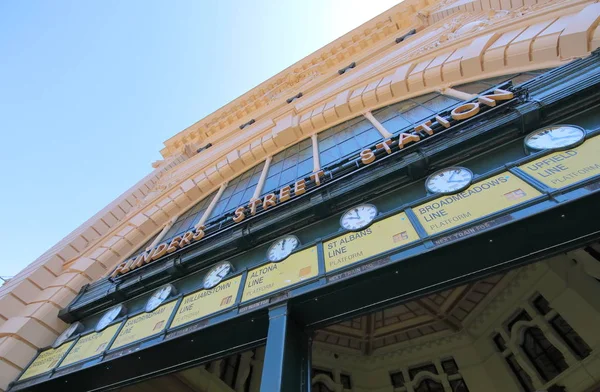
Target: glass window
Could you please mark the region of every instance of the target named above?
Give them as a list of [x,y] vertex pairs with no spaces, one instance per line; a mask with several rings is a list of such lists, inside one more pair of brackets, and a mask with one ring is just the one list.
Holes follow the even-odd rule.
[[[576,355],[581,359],[586,357],[591,353],[591,349],[587,344],[570,325],[562,316],[556,314],[549,322],[553,329],[560,335],[563,340]],[[534,307],[536,308],[541,315],[547,315],[552,309],[548,301],[540,294],[533,302]]]
[[563,356],[558,349],[550,343],[539,328],[535,327],[531,327],[526,329],[523,342],[521,346],[523,350],[540,375],[545,381],[549,381],[561,373],[568,368]]
[[321,382],[316,382],[318,383],[313,384],[311,389],[312,391],[313,392],[334,392],[328,388],[325,384]]
[[347,121],[320,133],[318,139],[320,158],[320,162],[322,167],[326,166],[350,154],[356,153],[366,147],[374,144],[378,141],[382,139],[381,135],[366,118],[360,116]]
[[333,380],[333,374],[331,371],[317,368],[313,368],[312,371],[312,376],[313,378],[318,375],[322,374],[328,377],[332,380]]
[[152,236],[134,252],[130,258],[134,258],[138,255],[145,251],[148,246],[152,244],[152,243],[160,233],[160,230],[158,233]]
[[234,389],[236,381],[240,363],[241,355],[231,355],[222,361],[220,370],[221,372],[220,377],[222,381],[230,387]]
[[307,177],[313,170],[313,164],[312,143],[311,139],[306,139],[288,148],[273,156],[266,178],[262,194],[266,194],[274,191],[286,185],[293,183],[299,178]]
[[542,296],[540,294],[533,302],[534,307],[536,308],[541,315],[545,315],[549,313],[552,309],[549,304],[547,300]]
[[451,375],[458,374],[458,367],[454,359],[447,359],[449,360],[442,361],[442,366],[446,374]]
[[216,194],[216,191],[206,197],[178,217],[176,221],[165,235],[162,242],[164,242],[178,235],[180,235],[193,228],[200,219],[206,210]]
[[505,351],[507,347],[504,339],[500,334],[496,334],[493,339],[496,346],[499,351],[501,352]]
[[423,379],[416,388],[414,388],[415,392],[445,392],[442,384],[436,381],[429,379]]
[[[243,387],[244,392],[250,392],[251,387],[252,383],[252,379],[255,371],[255,367],[251,361],[250,366],[250,370],[246,379],[244,383],[244,389]],[[256,349],[252,350],[251,358],[254,359],[256,358]]]
[[505,358],[513,373],[519,382],[525,392],[534,392],[535,390],[533,383],[530,377],[519,364],[513,354],[511,354]]
[[530,80],[550,70],[548,69],[531,71],[515,74],[511,74],[482,80],[464,84],[453,87],[454,89],[471,94],[479,94],[499,84],[512,80],[513,85],[517,86]]
[[341,374],[340,376],[340,380],[342,385],[344,389],[352,389],[351,376],[346,374]]
[[517,315],[506,325],[506,329],[508,333],[511,333],[512,328],[517,322],[522,321],[531,321],[531,317],[529,315],[526,311],[522,311]]
[[412,381],[417,375],[417,374],[423,371],[427,371],[432,373],[434,374],[438,374],[437,368],[434,364],[430,363],[425,365],[409,369],[409,374]]
[[469,392],[465,382],[461,379],[456,379],[458,380],[451,380],[450,383],[451,388],[453,392]]
[[550,324],[553,328],[561,337],[564,341],[579,358],[582,359],[590,355],[591,351],[590,347],[577,333],[564,318],[558,315],[550,320]]
[[440,112],[462,101],[455,98],[436,93],[430,93],[422,96],[399,102],[377,110],[373,112],[373,116],[390,132],[394,134],[398,133],[406,128],[412,128],[428,120],[436,115]]
[[265,162],[262,163],[249,170],[230,181],[224,191],[220,199],[217,203],[209,218],[209,219],[220,215],[224,213],[232,211],[241,205],[247,205],[253,195],[260,177]]
[[402,387],[405,385],[405,381],[404,376],[402,372],[391,373],[390,375],[393,387],[395,388]]
[[[312,368],[312,378],[313,378],[318,375],[322,374],[326,376],[332,380],[333,382],[333,374],[331,371],[317,368]],[[322,382],[318,382],[314,384],[313,383],[311,390],[314,392],[333,392]]]

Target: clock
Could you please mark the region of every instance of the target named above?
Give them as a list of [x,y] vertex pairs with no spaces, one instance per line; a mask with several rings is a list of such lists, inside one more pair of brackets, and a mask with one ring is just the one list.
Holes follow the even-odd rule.
[[469,169],[462,167],[450,167],[438,171],[432,174],[427,178],[425,186],[428,192],[442,194],[450,194],[457,193],[467,188],[471,183],[473,178],[473,174]]
[[101,318],[98,322],[95,329],[97,333],[104,329],[118,317],[126,312],[126,308],[123,304],[119,304],[106,312]]
[[525,145],[528,150],[537,151],[548,149],[567,149],[582,143],[584,141],[586,134],[584,129],[580,127],[572,125],[554,125],[542,128],[534,131],[525,138]]
[[283,260],[289,256],[300,244],[299,240],[296,236],[292,235],[288,235],[283,237],[276,240],[269,248],[267,252],[267,259],[272,262],[278,262]]
[[364,228],[373,222],[378,212],[377,207],[371,204],[362,204],[355,207],[349,209],[342,215],[340,219],[340,223],[341,227],[347,230],[353,231],[357,231]]
[[59,347],[61,345],[70,338],[83,330],[84,328],[83,324],[80,322],[76,322],[72,324],[67,328],[67,329],[60,334],[54,343],[53,346],[55,348]]
[[145,312],[151,312],[158,308],[162,304],[170,297],[176,294],[176,290],[174,286],[170,284],[166,284],[168,285],[163,286],[156,290],[148,300],[145,307]]
[[233,271],[233,267],[230,262],[226,261],[218,263],[210,269],[204,278],[203,283],[204,289],[210,289],[214,287],[220,283],[225,277]]

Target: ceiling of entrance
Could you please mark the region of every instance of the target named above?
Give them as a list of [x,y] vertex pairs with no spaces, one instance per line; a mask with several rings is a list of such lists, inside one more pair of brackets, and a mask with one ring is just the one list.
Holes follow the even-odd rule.
[[495,275],[473,283],[450,289],[430,295],[399,305],[339,323],[317,331],[313,340],[358,351],[368,355],[379,348],[444,332],[455,332],[463,329],[463,322],[502,279],[505,275]]

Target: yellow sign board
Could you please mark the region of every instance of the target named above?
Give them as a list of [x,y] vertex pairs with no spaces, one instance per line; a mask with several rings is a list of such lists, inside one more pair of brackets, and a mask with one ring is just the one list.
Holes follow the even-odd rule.
[[600,137],[595,137],[588,140],[580,146],[570,150],[555,152],[538,159],[522,165],[518,167],[529,175],[551,188],[560,188],[565,187],[600,174]]
[[292,285],[315,276],[318,274],[318,260],[316,247],[312,247],[293,254],[283,261],[278,263],[272,263],[250,270],[247,277],[242,298],[242,301],[247,301]]
[[101,354],[106,348],[116,333],[121,323],[116,323],[106,328],[102,331],[89,334],[80,338],[72,349],[61,363],[60,368],[64,367],[69,365],[92,357]]
[[175,327],[230,307],[235,303],[241,280],[241,276],[237,276],[223,282],[209,290],[202,290],[188,295],[184,297],[172,322],[171,327]]
[[419,239],[418,235],[404,212],[398,214],[375,223],[368,228],[359,232],[348,233],[342,236],[335,238],[324,243],[325,267],[326,271],[332,271],[355,263],[388,250],[408,244]]
[[414,212],[428,234],[432,235],[475,220],[498,211],[514,206],[539,196],[539,192],[522,180],[511,173],[505,172],[474,184],[462,192],[452,195],[443,196],[413,208]]
[[74,344],[74,340],[63,344],[57,348],[52,348],[42,352],[40,354],[31,364],[18,380],[20,381],[43,374],[53,369],[64,355],[72,346]]
[[110,349],[115,349],[131,343],[162,332],[165,328],[168,320],[175,306],[176,301],[171,301],[171,302],[161,306],[152,312],[150,313],[144,313],[129,319],[122,328]]

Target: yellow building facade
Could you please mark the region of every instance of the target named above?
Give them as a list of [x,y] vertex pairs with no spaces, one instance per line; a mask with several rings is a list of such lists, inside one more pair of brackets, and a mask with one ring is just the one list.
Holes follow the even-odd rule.
[[53,390],[292,391],[381,392],[600,391],[600,224],[596,223],[600,154],[600,53],[600,3],[589,0],[550,1],[504,0],[406,0],[314,53],[166,141],[152,172],[0,287],[0,390]]

